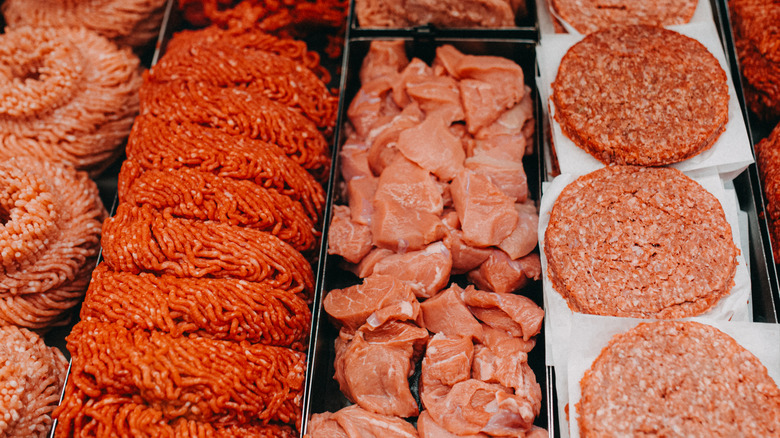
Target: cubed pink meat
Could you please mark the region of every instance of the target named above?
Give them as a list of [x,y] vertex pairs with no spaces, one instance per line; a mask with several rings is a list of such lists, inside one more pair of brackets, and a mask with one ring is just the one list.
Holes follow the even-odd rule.
[[521,202],[527,199],[528,195],[527,180],[522,161],[507,160],[492,156],[488,153],[477,150],[473,156],[465,160],[465,167],[479,174],[487,177],[494,185],[515,202]]
[[454,179],[450,185],[454,206],[457,212],[463,234],[463,239],[467,244],[479,247],[493,246],[498,244],[511,234],[517,225],[518,215],[514,207],[513,199],[504,194],[501,190],[486,177],[469,170],[464,170]]
[[373,245],[373,241],[371,233],[371,228],[367,225],[354,222],[351,218],[350,208],[346,206],[336,205],[333,209],[333,215],[330,226],[328,236],[328,253],[342,256],[346,260],[351,263],[358,263],[371,249]]
[[398,203],[404,207],[433,214],[439,216],[443,210],[442,194],[430,172],[404,157],[398,157],[380,175],[375,195],[375,200],[390,200]]
[[391,92],[392,86],[390,78],[379,78],[379,79],[363,84],[351,102],[347,110],[347,116],[356,132],[361,138],[365,138],[369,132],[383,115],[383,107],[385,104],[385,97]]
[[468,273],[468,279],[482,289],[503,293],[507,293],[522,289],[531,279],[538,280],[541,275],[541,265],[538,253],[530,253],[514,261],[504,251],[490,248],[491,254],[478,268]]
[[373,275],[364,279],[363,283],[345,288],[331,290],[326,296],[323,302],[323,307],[328,314],[344,326],[354,331],[365,323],[370,316],[381,309],[393,306],[399,309],[408,308],[407,319],[412,320],[416,319],[419,313],[419,303],[410,288],[405,283],[390,276]]
[[533,427],[533,420],[538,415],[541,404],[541,392],[538,398],[534,398],[535,394],[514,394],[512,390],[499,384],[483,382],[475,379],[468,379],[449,386],[442,385],[436,380],[432,380],[426,373],[426,363],[423,359],[421,399],[431,418],[450,432],[463,435],[483,433],[493,436],[524,436],[525,432]]
[[465,154],[461,140],[449,131],[449,125],[440,114],[432,114],[416,126],[404,131],[399,135],[396,147],[405,157],[436,176],[443,181],[451,181],[463,167]]
[[340,335],[340,341],[336,343],[335,376],[344,395],[362,408],[379,414],[406,417],[416,416],[419,412],[417,404],[410,390],[408,379],[413,372],[415,351],[421,351],[428,339],[428,331],[412,324],[395,321],[387,322],[391,327],[369,337],[371,331],[364,331],[365,326],[351,336]]
[[462,293],[463,300],[477,319],[492,327],[506,331],[517,337],[522,337],[525,341],[537,335],[540,331],[544,315],[544,311],[530,299],[524,296],[510,293],[501,293],[478,290],[470,284]]
[[368,146],[357,138],[357,134],[352,134],[339,151],[339,167],[344,181],[349,181],[354,178],[360,176],[373,176],[368,164]]
[[395,253],[391,250],[383,248],[377,248],[375,247],[361,260],[359,264],[347,266],[347,268],[357,276],[361,278],[365,278],[371,275],[376,264],[384,258]]
[[442,333],[450,337],[462,337],[470,339],[481,339],[483,334],[482,327],[466,306],[461,297],[463,290],[457,284],[453,284],[451,287],[422,302],[420,306],[423,326],[433,333]]
[[435,241],[442,239],[445,233],[445,229],[438,215],[422,211],[411,209],[395,201],[375,199],[374,204],[375,214],[371,226],[374,246],[390,249],[396,252],[402,252],[418,250]]
[[311,415],[307,428],[308,432],[303,438],[349,438],[348,436],[341,426],[332,417],[332,413],[328,412]]
[[377,274],[391,275],[407,283],[418,298],[429,298],[445,287],[448,283],[452,266],[452,257],[448,248],[441,242],[434,242],[422,250],[390,255],[379,261],[375,266],[373,272]]
[[422,120],[423,116],[422,112],[416,104],[406,106],[401,113],[393,117],[386,123],[377,123],[377,127],[371,130],[366,137],[366,140],[370,145],[368,153],[368,160],[369,166],[374,175],[379,175],[383,172],[385,168],[391,164],[399,153],[397,150],[396,145],[400,133],[407,129],[414,127]]
[[456,121],[461,121],[465,120],[465,114],[461,103],[460,92],[457,83],[452,77],[446,76],[434,76],[426,81],[413,84],[407,84],[406,90],[408,95],[419,104],[423,112],[429,117],[435,114],[441,117],[447,126]]
[[457,435],[447,430],[443,427],[437,424],[428,413],[427,411],[422,411],[417,420],[417,428],[420,438],[488,438],[488,435],[482,434],[483,433],[464,435]]
[[443,333],[436,333],[428,342],[423,363],[427,380],[439,382],[444,385],[450,386],[470,378],[471,374],[474,346],[470,338],[458,336],[449,337]]
[[365,410],[356,405],[352,405],[335,412],[332,416],[346,432],[349,438],[367,438],[371,437],[382,438],[419,438],[417,432],[412,424],[400,418],[373,413]]
[[351,218],[356,223],[366,225],[370,225],[373,214],[373,200],[378,184],[378,178],[370,175],[363,175],[350,179],[347,184],[347,189]]
[[408,65],[409,61],[406,55],[405,44],[404,40],[375,40],[371,42],[368,52],[364,58],[361,67],[359,75],[361,83],[365,84],[382,77],[391,76],[400,72]]
[[533,123],[534,119],[533,100],[530,87],[526,85],[524,89],[524,94],[522,99],[517,104],[503,112],[496,121],[478,131],[474,136],[478,139],[487,139],[492,137],[504,135],[515,136],[524,136],[524,128],[529,121]]
[[515,204],[515,208],[518,213],[518,222],[514,231],[497,246],[512,259],[516,260],[530,253],[537,246],[538,240],[538,217],[537,210],[534,204],[529,203],[523,204]]
[[393,90],[392,94],[395,104],[401,107],[405,107],[412,102],[406,92],[407,85],[423,82],[433,77],[433,69],[424,62],[418,58],[414,58],[409,63],[394,80],[392,84]]

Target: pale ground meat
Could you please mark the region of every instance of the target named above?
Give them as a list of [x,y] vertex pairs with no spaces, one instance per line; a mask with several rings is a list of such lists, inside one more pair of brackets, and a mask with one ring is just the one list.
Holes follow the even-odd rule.
[[685,160],[711,147],[725,129],[728,118],[728,88],[726,75],[716,59],[702,44],[681,34],[658,27],[635,25],[615,27],[590,34],[570,48],[562,60],[555,80],[552,85],[556,119],[565,135],[580,147],[604,163],[660,166]]
[[780,123],[773,130],[768,137],[758,142],[755,146],[756,161],[761,179],[766,202],[765,202],[767,218],[769,225],[770,235],[775,263],[780,262]]
[[659,321],[639,325],[628,332],[615,336],[594,362],[581,381],[582,397],[578,405],[580,436],[601,436],[775,437],[780,436],[780,390],[757,358],[729,336],[711,326],[691,321]]
[[739,59],[740,70],[744,79],[743,86],[747,105],[759,118],[772,123],[780,120],[780,2],[769,0],[732,0],[728,1],[737,54]]
[[0,436],[8,438],[22,437],[27,438],[48,436],[53,421],[52,414],[58,403],[68,364],[62,353],[55,348],[46,346],[41,338],[31,331],[13,326],[0,327]]
[[683,24],[688,23],[693,16],[697,5],[697,0],[664,0],[646,1],[624,0],[551,0],[550,3],[555,12],[579,33],[586,34],[618,24],[640,24],[660,26]]
[[544,239],[549,275],[554,287],[567,301],[572,310],[583,313],[643,318],[678,318],[702,314],[733,289],[738,250],[733,241],[731,228],[717,199],[697,183],[675,169],[622,166],[608,166],[579,178],[565,188],[554,204]]

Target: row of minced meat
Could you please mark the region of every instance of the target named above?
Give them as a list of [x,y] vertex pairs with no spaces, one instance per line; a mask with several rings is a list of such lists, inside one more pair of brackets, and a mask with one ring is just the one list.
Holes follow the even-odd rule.
[[102,229],[102,262],[95,270],[81,312],[81,319],[67,339],[73,362],[63,401],[57,411],[56,436],[298,436],[310,322],[309,302],[315,285],[311,262],[320,237],[319,230],[325,199],[322,183],[329,172],[329,140],[335,123],[337,99],[325,85],[329,78],[319,64],[319,57],[300,42],[271,36],[253,28],[211,28],[181,32],[172,39],[163,58],[145,75],[141,93],[141,113],[133,125],[119,179],[118,208]]

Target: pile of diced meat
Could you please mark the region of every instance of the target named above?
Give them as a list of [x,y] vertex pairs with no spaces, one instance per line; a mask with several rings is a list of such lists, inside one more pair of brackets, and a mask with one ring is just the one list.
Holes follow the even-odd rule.
[[[322,302],[325,310],[341,329],[335,343],[335,379],[352,405],[333,413],[313,414],[308,426],[308,437],[438,437],[546,436],[546,431],[532,425],[541,408],[541,389],[526,359],[542,326],[544,311],[531,300],[514,292],[541,272],[536,246],[537,212],[529,196],[521,161],[533,134],[531,99],[519,66],[503,58],[464,55],[451,46],[440,46],[432,68],[417,59],[407,61],[402,42],[374,42],[361,70],[362,87],[348,110],[352,130],[341,152],[341,169],[347,188],[349,205],[335,206],[329,236],[329,253],[340,255],[363,280],[360,284],[330,291]],[[449,281],[451,274],[465,273],[475,285],[463,287]]]
[[482,289],[509,293],[522,287],[529,278],[538,278],[542,270],[537,252],[532,252],[537,244],[537,210],[529,196],[522,158],[533,146],[533,100],[528,87],[524,85],[522,69],[512,61],[501,57],[465,55],[450,45],[438,47],[432,68],[419,59],[407,60],[402,41],[374,41],[360,72],[362,86],[348,108],[349,135],[340,152],[340,168],[348,193],[348,205],[335,206],[329,233],[329,253],[341,255],[361,279],[374,274],[391,274],[408,282],[419,298],[430,297],[447,285],[450,274],[468,273],[468,279]]

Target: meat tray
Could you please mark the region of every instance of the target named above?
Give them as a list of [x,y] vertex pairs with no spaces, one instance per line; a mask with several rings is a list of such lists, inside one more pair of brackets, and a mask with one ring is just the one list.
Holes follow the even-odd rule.
[[[780,297],[776,265],[772,260],[772,253],[761,185],[757,168],[754,162],[732,181],[740,209],[747,215],[748,245],[744,250],[744,257],[749,261],[751,286],[751,302],[754,322],[778,323],[780,319]],[[759,120],[747,110],[741,84],[742,79],[739,69],[728,12],[727,0],[711,0],[713,19],[721,40],[734,82],[737,96],[752,144],[768,135],[771,128]],[[555,367],[547,365],[545,379],[547,383],[545,396],[548,409],[548,430],[552,438],[561,436],[559,416],[564,414],[558,408]],[[550,160],[550,147],[546,144],[542,149],[539,172],[540,178],[544,183],[548,180]]]
[[412,35],[422,36],[434,33],[441,37],[456,38],[470,37],[493,38],[513,38],[527,40],[538,40],[537,3],[533,0],[526,0],[527,14],[515,18],[516,27],[490,29],[484,28],[437,28],[430,25],[418,26],[411,28],[386,28],[360,27],[355,10],[355,0],[350,0],[350,7],[351,14],[347,19],[352,38],[369,37],[402,37]]
[[[338,331],[329,320],[322,307],[323,299],[329,290],[346,287],[360,282],[358,278],[340,267],[340,257],[327,255],[327,234],[329,223],[327,219],[323,229],[323,239],[319,260],[316,294],[312,312],[312,331],[309,348],[309,359],[304,397],[302,430],[306,433],[308,420],[312,414],[328,411],[333,412],[350,404],[340,391],[338,383],[334,379],[334,341],[338,336]],[[540,104],[533,80],[535,73],[535,41],[519,39],[506,40],[499,38],[454,38],[411,31],[402,38],[405,42],[408,59],[417,57],[428,63],[432,61],[437,47],[449,43],[465,54],[502,56],[515,62],[522,67],[527,85],[532,88],[535,104],[535,114],[541,114]],[[368,36],[349,37],[345,49],[337,129],[342,128],[346,119],[346,109],[360,87],[359,69],[372,41],[376,39],[392,39],[398,35],[385,35],[381,38]],[[345,141],[346,136],[341,129],[336,135],[332,166],[328,204],[324,218],[330,218],[334,203],[344,203],[339,194],[339,187],[343,185],[338,170],[338,154],[340,145]],[[536,146],[534,153],[525,157],[524,164],[531,198],[538,202],[541,192],[541,183],[539,177],[540,155]],[[529,363],[543,389],[547,385],[545,368],[544,331],[537,337],[537,345],[529,354]],[[521,292],[542,306],[541,280],[525,287]],[[548,428],[549,400],[543,400],[541,412],[536,421],[537,426]],[[536,116],[535,145],[542,145],[540,117]],[[420,372],[419,364],[411,380],[412,392],[416,394],[416,387]],[[460,276],[454,276],[451,281],[465,287],[466,280]]]

